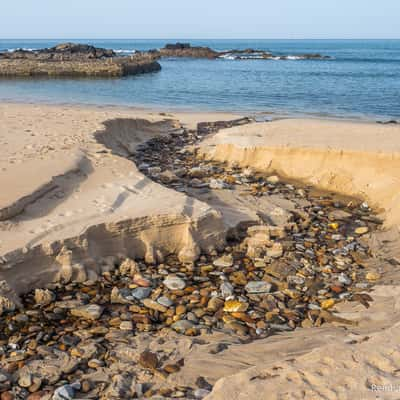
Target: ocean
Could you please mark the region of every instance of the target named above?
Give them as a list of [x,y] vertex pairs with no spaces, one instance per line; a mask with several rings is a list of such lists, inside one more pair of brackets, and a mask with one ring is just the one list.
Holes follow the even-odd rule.
[[[400,40],[173,40],[100,40],[76,39],[71,41],[113,49],[122,54],[128,54],[136,50],[145,50],[163,47],[167,43],[182,41],[197,45],[208,46],[217,50],[242,49],[251,48],[270,51],[275,54],[291,55],[292,60],[233,60],[161,59],[162,71],[155,73],[121,78],[93,79],[0,79],[0,100],[16,102],[37,102],[63,104],[67,103],[80,104],[133,106],[175,110],[234,111],[249,114],[319,116],[359,119],[383,120],[400,119]],[[35,49],[54,46],[69,39],[49,40],[0,40],[0,52],[18,48]],[[298,60],[295,56],[303,53],[318,53],[332,57],[328,60]]]

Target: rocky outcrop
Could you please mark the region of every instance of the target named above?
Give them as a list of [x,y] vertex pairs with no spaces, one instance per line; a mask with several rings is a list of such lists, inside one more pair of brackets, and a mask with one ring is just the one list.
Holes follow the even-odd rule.
[[118,56],[111,50],[93,47],[89,45],[66,43],[54,47],[34,51],[18,50],[6,53],[0,53],[0,77],[27,77],[36,76],[55,77],[59,76],[114,77],[139,74],[158,71],[162,68],[157,61],[158,57],[156,54],[146,53],[139,53],[129,56]]
[[274,54],[268,51],[249,48],[244,50],[234,49],[226,51],[217,51],[208,47],[198,46],[191,46],[190,43],[181,43],[179,42],[174,44],[167,44],[165,47],[158,50],[152,50],[151,53],[159,55],[161,57],[176,57],[216,59],[218,58],[234,60],[252,59],[279,60],[298,60],[321,59],[329,59],[330,57],[315,53],[292,55],[282,55]]

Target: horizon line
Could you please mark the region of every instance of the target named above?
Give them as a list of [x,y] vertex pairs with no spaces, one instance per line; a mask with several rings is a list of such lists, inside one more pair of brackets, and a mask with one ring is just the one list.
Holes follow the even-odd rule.
[[163,38],[159,37],[146,37],[148,38],[140,37],[135,38],[109,37],[37,37],[33,38],[21,37],[0,37],[0,40],[400,40],[400,37],[381,37],[383,38],[375,37],[358,37],[350,38],[346,37],[318,38],[307,37],[299,38],[284,37],[278,38],[259,38],[253,37],[249,38],[243,37],[239,38],[213,37],[215,38],[209,37],[210,38],[204,37],[185,37],[167,37]]

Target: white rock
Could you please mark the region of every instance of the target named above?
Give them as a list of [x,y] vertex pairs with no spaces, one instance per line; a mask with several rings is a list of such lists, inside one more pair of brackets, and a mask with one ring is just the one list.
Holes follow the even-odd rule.
[[263,281],[251,281],[246,284],[245,289],[249,294],[266,293],[270,292],[272,286],[270,283]]
[[184,280],[178,277],[174,276],[168,276],[163,282],[163,283],[168,289],[173,290],[181,290],[185,288],[186,286],[186,284]]
[[36,304],[44,305],[45,306],[49,304],[54,301],[56,296],[50,290],[36,289],[35,292],[35,300]]

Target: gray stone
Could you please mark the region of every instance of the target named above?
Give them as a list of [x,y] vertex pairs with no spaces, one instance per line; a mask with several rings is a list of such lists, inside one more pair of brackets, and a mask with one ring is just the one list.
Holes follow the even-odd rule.
[[72,386],[73,385],[65,385],[56,389],[53,395],[53,396],[52,400],[72,400],[74,397],[74,390]]
[[157,299],[157,301],[158,303],[166,307],[170,307],[174,304],[172,300],[169,298],[165,296],[162,296]]
[[184,280],[178,277],[174,276],[168,276],[164,281],[163,283],[168,289],[173,290],[181,290],[185,288],[186,286],[186,284]]
[[233,259],[232,255],[228,254],[230,255],[225,255],[215,260],[214,259],[213,265],[215,266],[224,268],[225,267],[231,267],[233,264]]
[[272,286],[270,283],[263,281],[251,281],[246,284],[245,289],[248,293],[253,294],[262,293],[266,293],[270,292]]
[[88,304],[90,305],[85,305],[71,309],[70,313],[74,316],[89,320],[95,320],[99,319],[103,311],[103,307],[100,306],[96,304]]
[[194,323],[191,322],[187,320],[179,320],[171,325],[172,329],[179,333],[183,333],[187,330],[192,328],[195,326]]
[[137,289],[132,290],[132,296],[136,299],[141,300],[147,298],[151,294],[152,290],[151,288],[141,287],[135,288]]

